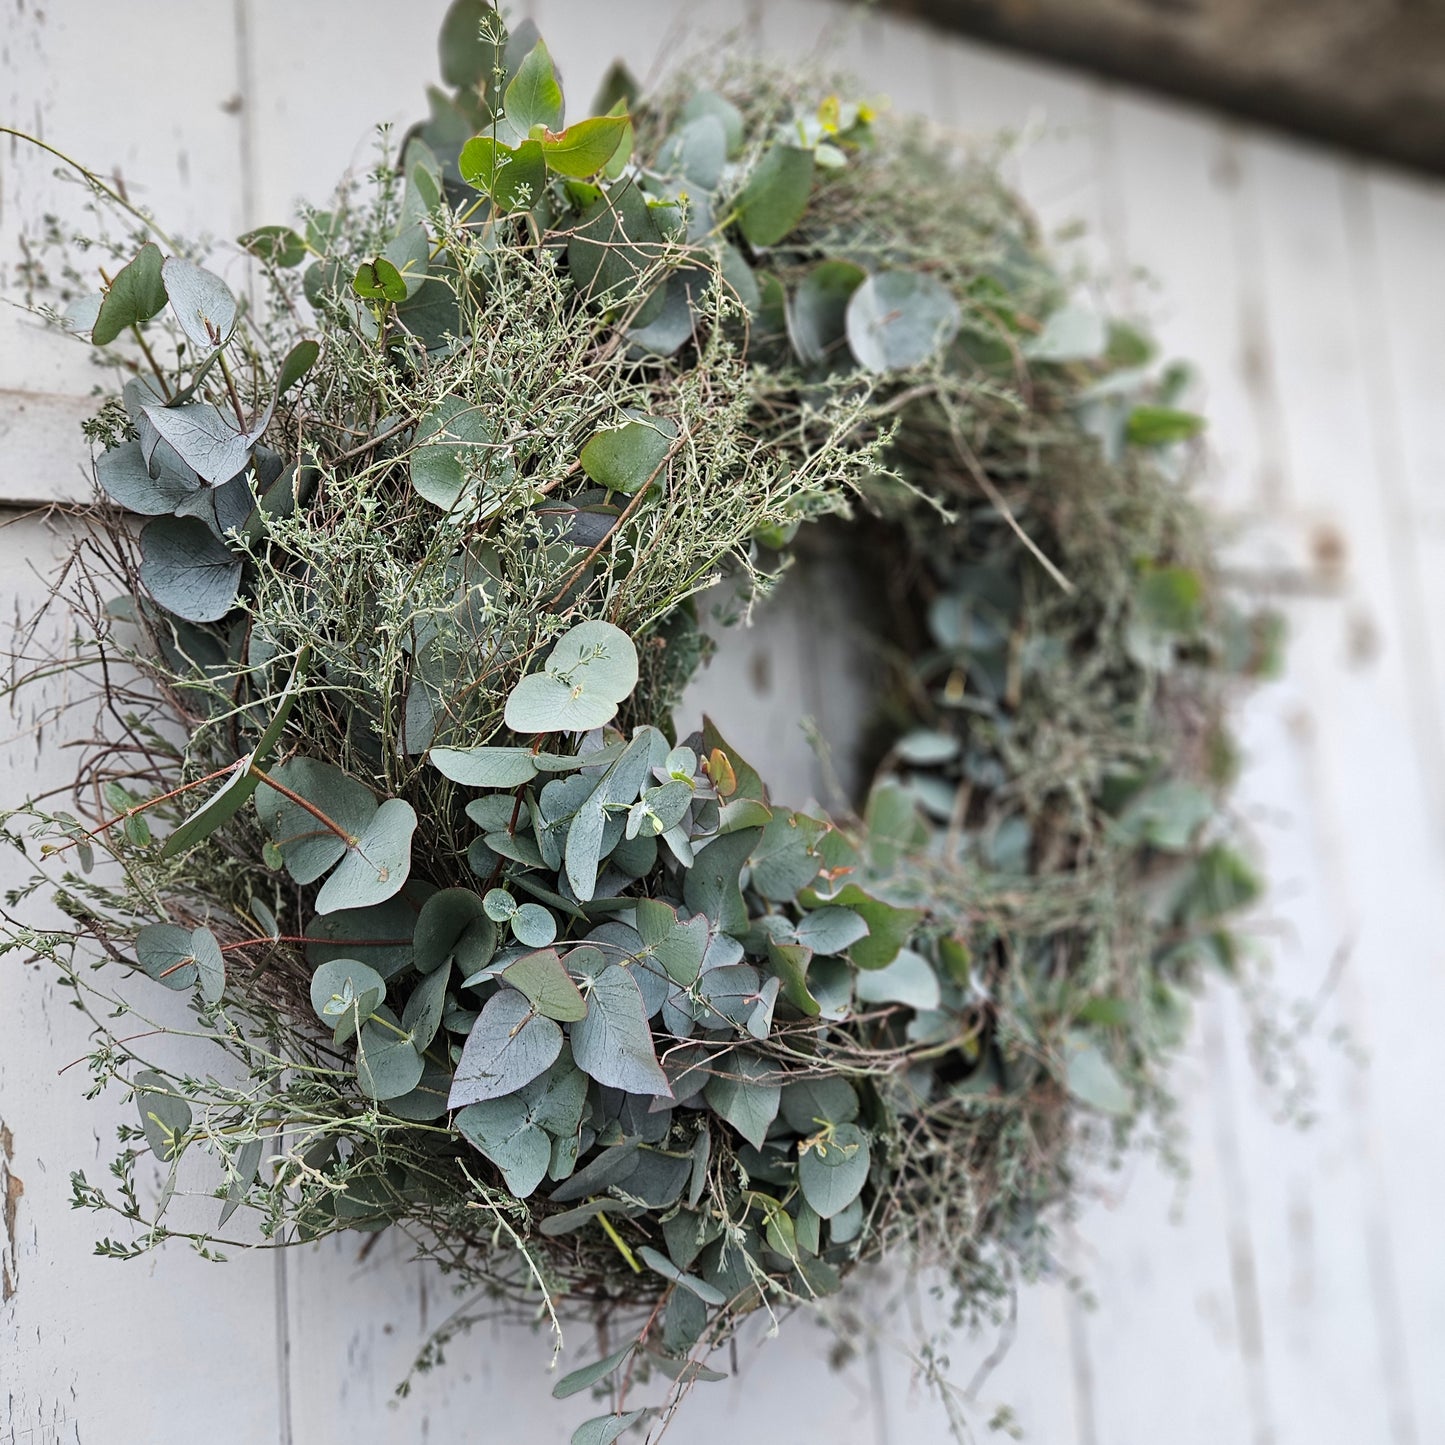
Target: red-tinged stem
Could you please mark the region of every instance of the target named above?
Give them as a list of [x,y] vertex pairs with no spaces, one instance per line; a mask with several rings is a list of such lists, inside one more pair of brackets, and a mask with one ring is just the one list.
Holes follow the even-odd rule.
[[347,832],[317,807],[301,796],[275,780],[268,774],[253,765],[251,771],[254,776],[313,817],[331,832],[340,838],[350,847],[355,847],[359,840]]

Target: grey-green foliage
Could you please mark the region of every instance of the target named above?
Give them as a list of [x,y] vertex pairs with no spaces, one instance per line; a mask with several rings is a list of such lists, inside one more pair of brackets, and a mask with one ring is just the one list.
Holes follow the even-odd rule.
[[[683,81],[648,103],[571,120],[547,47],[476,0],[457,0],[445,22],[430,118],[331,207],[244,236],[266,304],[247,312],[201,258],[142,244],[88,312],[101,348],[137,333],[186,344],[121,354],[137,373],[92,425],[112,576],[88,572],[82,612],[103,649],[82,653],[123,732],[89,766],[121,812],[88,832],[69,814],[35,815],[57,848],[118,855],[124,884],[68,874],[57,893],[76,931],[14,940],[60,961],[98,1019],[117,1004],[79,965],[91,940],[195,998],[204,1030],[241,1063],[246,1087],[166,1076],[112,1034],[95,1056],[97,1078],[135,1078],[146,1140],[164,1162],[199,1143],[222,1161],[223,1223],[245,1201],[278,1239],[400,1224],[463,1276],[554,1311],[569,1290],[638,1307],[638,1360],[686,1386],[735,1320],[767,1299],[824,1296],[856,1260],[905,1245],[948,1266],[967,1311],[1037,1234],[1038,1213],[1068,1189],[1069,1102],[1126,1121],[1149,1103],[1200,967],[1235,957],[1222,918],[1256,893],[1215,806],[1228,761],[1217,675],[1261,670],[1270,638],[1217,596],[1203,527],[1178,485],[1179,445],[1198,430],[1141,336],[1073,306],[1028,217],[989,171],[958,171],[924,135],[877,126],[866,107],[751,67]],[[900,579],[875,608],[879,777],[858,820],[776,808],[762,778],[710,725],[675,736],[669,713],[703,652],[695,598],[723,575],[750,601],[771,585],[802,522],[869,511],[849,540],[869,578]],[[143,1221],[127,1150],[113,1198],[78,1179],[77,1201]],[[584,1425],[586,1439],[613,1439],[632,1413]],[[150,517],[135,545],[116,507]]]

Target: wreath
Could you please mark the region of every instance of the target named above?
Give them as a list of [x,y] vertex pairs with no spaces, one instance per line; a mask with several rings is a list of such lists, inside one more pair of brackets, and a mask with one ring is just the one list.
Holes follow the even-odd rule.
[[[557,1395],[613,1384],[613,1407],[573,1437],[597,1445],[649,1414],[631,1391],[665,1376],[662,1419],[745,1315],[829,1296],[860,1262],[887,1256],[944,1269],[965,1314],[986,1309],[1047,1251],[1047,1213],[1070,1198],[1080,1144],[1120,1145],[1135,1118],[1167,1102],[1160,1078],[1202,972],[1236,956],[1227,918],[1258,892],[1220,803],[1232,763],[1222,712],[1231,682],[1269,665],[1272,630],[1221,596],[1185,475],[1199,425],[1142,333],[1078,307],[1025,210],[988,168],[823,86],[738,64],[639,102],[619,70],[589,117],[568,123],[550,53],[528,24],[510,34],[481,0],[457,0],[444,23],[430,118],[331,206],[240,237],[255,305],[89,171],[91,190],[129,229],[101,247],[103,290],[52,312],[124,378],[88,425],[98,486],[61,597],[77,616],[67,708],[97,704],[106,725],[76,776],[77,813],[22,808],[69,930],[9,926],[6,943],[54,961],[95,1023],[92,1090],[122,1084],[139,1108],[106,1185],[75,1173],[75,1203],[121,1219],[102,1251],[126,1258],[177,1236],[206,1253],[396,1226],[465,1286],[530,1318],[585,1312],[620,1349],[559,1381]],[[701,624],[751,609],[810,536],[852,559],[836,612],[873,666],[866,801],[833,817],[786,808],[711,722],[671,724],[680,693],[713,645]],[[220,1215],[193,1225],[174,1201],[182,1159],[205,1153]],[[190,1002],[183,1017],[123,981],[137,970]],[[200,1035],[224,1060],[201,1071],[170,1043]],[[154,1200],[137,1172],[149,1158],[164,1183]]]

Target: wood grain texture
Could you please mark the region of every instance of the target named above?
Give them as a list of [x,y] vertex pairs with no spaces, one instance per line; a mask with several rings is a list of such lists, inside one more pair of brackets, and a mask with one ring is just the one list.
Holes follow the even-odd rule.
[[[982,1439],[1000,1409],[1038,1445],[1310,1445],[1337,1439],[1396,1445],[1445,1439],[1445,1266],[1434,1237],[1444,1178],[1432,1117],[1442,1071],[1427,1021],[1445,1007],[1441,867],[1445,862],[1445,603],[1440,266],[1445,191],[895,20],[850,14],[829,0],[732,1],[709,9],[707,28],[792,64],[816,54],[979,143],[1001,129],[1015,136],[1003,162],[1053,233],[1096,273],[1095,298],[1153,321],[1167,352],[1199,363],[1195,400],[1211,416],[1210,500],[1243,527],[1227,555],[1248,585],[1286,606],[1295,640],[1285,681],[1254,696],[1240,718],[1246,765],[1237,804],[1274,889],[1259,919],[1260,951],[1282,998],[1320,1000],[1319,1022],[1301,1050],[1314,1073],[1316,1125],[1306,1133],[1279,1124],[1248,1054],[1249,1017],[1228,987],[1210,989],[1176,1074],[1190,1180],[1182,1185],[1146,1158],[1105,1179],[1064,1237],[1058,1278],[1023,1292],[1013,1345],[966,1408]],[[127,1267],[90,1257],[93,1221],[68,1210],[67,1169],[101,1158],[121,1106],[96,1108],[56,1067],[84,1050],[72,1017],[44,978],[7,960],[0,981],[0,1120],[12,1138],[1,1174],[22,1182],[2,1256],[15,1291],[0,1307],[0,1435],[146,1445],[205,1437],[218,1445],[558,1439],[588,1404],[550,1402],[542,1336],[482,1325],[402,1402],[391,1395],[424,1337],[456,1305],[443,1278],[409,1263],[402,1239],[350,1240],[228,1263],[226,1279],[180,1251]],[[341,168],[368,165],[378,117],[400,126],[416,113],[444,0],[410,6],[402,26],[384,0],[308,0],[302,45],[294,5],[258,0],[195,7],[141,0],[122,14],[93,0],[71,0],[58,18],[21,4],[4,36],[0,111],[108,170],[188,228],[229,235],[328,190]],[[849,629],[824,622],[840,584],[828,568],[801,566],[750,627],[731,633],[686,702],[795,789],[794,801],[831,794],[799,719],[809,716],[844,765],[867,698]],[[833,1371],[827,1332],[797,1316],[772,1340],[744,1335],[738,1379],[699,1391],[674,1438],[714,1445],[769,1427],[849,1445],[943,1439],[942,1413],[921,1386],[907,1346],[928,1302],[906,1297],[849,1366]],[[0,312],[0,504],[78,494],[86,456],[76,428],[94,377],[79,355]],[[644,75],[708,45],[680,0],[534,0],[575,103],[586,104],[623,31],[641,38],[626,59]],[[13,295],[16,233],[56,202],[49,164],[0,147],[0,265]],[[35,519],[0,532],[5,617],[28,605],[59,542]],[[67,755],[20,721],[0,760],[7,795],[65,778]],[[144,43],[166,56],[175,85],[162,92],[118,60]],[[967,1383],[997,1338],[956,1344],[950,1373]],[[1368,1068],[1329,1036],[1345,1023]],[[897,1288],[879,1283],[870,1313]]]

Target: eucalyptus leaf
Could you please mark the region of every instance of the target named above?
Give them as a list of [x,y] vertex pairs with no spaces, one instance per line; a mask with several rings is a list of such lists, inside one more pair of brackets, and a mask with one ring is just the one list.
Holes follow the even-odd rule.
[[899,951],[894,960],[882,969],[860,972],[856,984],[856,994],[859,1002],[876,1004],[901,1003],[922,1012],[939,1008],[941,997],[939,980],[933,966],[920,954],[906,948]]
[[162,277],[171,306],[186,337],[202,356],[226,344],[234,331],[238,317],[237,302],[224,281],[213,273],[183,258],[171,256],[162,265]]
[[626,1360],[636,1346],[637,1341],[631,1341],[619,1350],[604,1358],[575,1370],[562,1377],[554,1386],[552,1392],[554,1398],[559,1399],[567,1398],[588,1388],[615,1372]]
[[505,89],[503,100],[503,116],[499,129],[504,139],[514,142],[526,141],[535,125],[551,131],[561,130],[563,122],[563,98],[550,53],[544,42],[539,39],[529,52]]
[[179,991],[188,990],[195,985],[198,974],[192,931],[171,924],[155,923],[143,926],[137,935],[135,946],[138,962],[147,975],[171,989]]
[[455,1126],[466,1139],[502,1170],[508,1188],[518,1199],[530,1196],[546,1176],[551,1152],[551,1144],[547,1135],[530,1120],[525,1102],[515,1095],[470,1103],[456,1113]]
[[825,260],[814,266],[800,284],[787,309],[787,323],[790,340],[800,360],[811,365],[840,358],[847,344],[847,312],[850,299],[866,278],[866,272],[855,263],[839,260]]
[[382,803],[355,841],[346,843],[344,856],[323,885],[315,900],[316,911],[323,914],[342,909],[357,909],[380,903],[400,890],[409,875],[411,863],[411,840],[417,825],[417,816],[411,804],[402,799],[393,798]]
[[772,246],[784,239],[802,219],[811,193],[814,171],[814,158],[811,150],[776,142],[768,149],[734,202],[743,234],[751,245],[759,247]]
[[869,1142],[855,1123],[843,1123],[812,1140],[805,1140],[799,1147],[798,1174],[799,1187],[809,1206],[823,1219],[831,1219],[856,1200],[867,1181],[870,1164]]
[[620,115],[598,116],[576,122],[557,133],[548,133],[541,136],[540,147],[548,168],[564,176],[581,179],[594,175],[609,164],[630,133],[631,122],[625,113]]
[[537,1012],[560,1022],[575,1023],[586,1016],[587,1005],[555,949],[541,949],[524,955],[504,969],[501,976],[503,981],[523,994]]
[[521,734],[566,731],[587,731],[610,722],[620,704],[635,688],[638,676],[637,652],[630,638],[620,629],[604,621],[587,621],[572,628],[555,643],[542,671],[524,676],[508,696],[505,711],[506,726]]
[[158,516],[170,513],[194,496],[202,487],[192,469],[170,462],[175,453],[168,447],[164,455],[158,450],[147,467],[139,441],[127,441],[99,456],[95,463],[97,480],[109,499],[118,505],[141,515]]
[[672,1097],[671,1087],[658,1063],[641,993],[628,968],[611,963],[594,978],[586,997],[586,1017],[571,1026],[572,1050],[578,1066],[599,1083],[636,1094]]
[[146,242],[131,261],[121,268],[108,286],[91,329],[91,340],[97,346],[110,345],[124,330],[153,318],[166,306],[167,296],[162,276],[163,260],[159,249],[153,242]]
[[251,457],[254,441],[233,425],[211,403],[191,402],[176,408],[147,403],[142,409],[146,418],[159,436],[175,451],[179,458],[205,481],[217,487],[244,470]]
[[704,1091],[709,1106],[755,1147],[761,1149],[768,1129],[778,1114],[781,1100],[781,1075],[777,1066],[756,1054],[740,1049],[731,1052],[719,1059]]
[[425,1060],[383,1004],[375,1012],[371,1021],[363,1024],[357,1036],[357,1078],[362,1091],[372,1100],[385,1101],[400,1098],[411,1093],[422,1079]]
[[530,781],[538,773],[534,754],[527,747],[506,747],[484,746],[465,749],[434,747],[427,753],[433,765],[446,777],[465,786],[480,788],[511,788]]
[[514,989],[504,988],[487,1001],[466,1042],[449,1097],[450,1108],[509,1095],[548,1069],[556,1060],[563,1047],[562,1031],[556,1022],[535,1012],[524,995]]
[[1133,1096],[1099,1046],[1085,1035],[1075,1033],[1067,1041],[1065,1051],[1065,1080],[1068,1091],[1076,1100],[1102,1113],[1119,1116],[1129,1114],[1135,1107]]
[[857,361],[869,371],[880,374],[914,367],[932,358],[950,343],[959,326],[959,306],[943,283],[926,273],[908,270],[894,270],[874,274],[857,287],[847,304],[846,325],[849,344]]
[[206,525],[194,517],[156,517],[142,530],[140,578],[155,602],[176,616],[192,622],[216,621],[225,616],[234,605],[240,585],[242,562],[225,542],[218,540]]
[[612,1414],[594,1418],[577,1427],[570,1438],[570,1445],[610,1445],[640,1420],[651,1412],[648,1407],[641,1407],[622,1414]]
[[145,1137],[157,1160],[164,1163],[174,1162],[184,1149],[186,1136],[192,1124],[192,1111],[185,1099],[176,1095],[172,1084],[161,1075],[146,1069],[136,1075],[136,1103]]
[[676,908],[664,901],[644,898],[637,900],[637,929],[650,953],[676,983],[687,987],[698,979],[710,939],[710,929],[707,917],[700,914],[687,919],[680,919]]
[[666,418],[639,418],[627,421],[619,427],[597,431],[582,449],[580,459],[583,469],[592,480],[609,489],[631,495],[636,493],[654,477],[662,465],[677,434],[677,424]]

